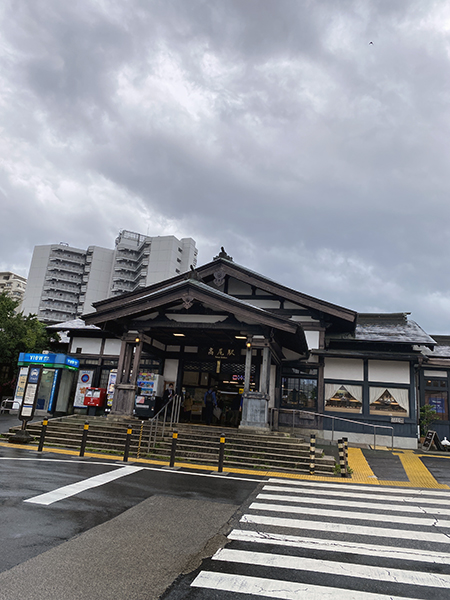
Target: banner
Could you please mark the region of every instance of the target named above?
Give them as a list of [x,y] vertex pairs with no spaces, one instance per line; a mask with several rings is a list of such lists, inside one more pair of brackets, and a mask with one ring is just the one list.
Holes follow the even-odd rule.
[[84,408],[84,400],[87,388],[92,387],[92,382],[94,370],[80,370],[78,376],[78,380],[74,400],[74,408]]

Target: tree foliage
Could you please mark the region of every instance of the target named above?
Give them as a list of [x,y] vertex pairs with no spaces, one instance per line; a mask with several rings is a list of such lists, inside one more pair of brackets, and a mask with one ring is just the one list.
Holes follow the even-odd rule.
[[37,319],[35,315],[24,316],[23,313],[15,313],[18,302],[12,299],[4,293],[0,293],[0,363],[4,365],[8,364],[16,366],[20,352],[41,352],[50,347],[51,339],[45,328],[45,325]]
[[437,420],[438,420],[438,414],[432,406],[428,405],[423,405],[420,409],[420,417],[419,419],[421,436],[426,436],[426,435],[431,424]]

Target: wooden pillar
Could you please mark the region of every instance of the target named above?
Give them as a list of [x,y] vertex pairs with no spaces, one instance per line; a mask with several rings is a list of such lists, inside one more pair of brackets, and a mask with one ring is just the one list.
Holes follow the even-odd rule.
[[124,367],[127,344],[125,340],[123,340],[122,339],[120,352],[118,361],[117,374],[116,384],[118,383],[122,383],[122,380]]
[[132,416],[133,414],[136,390],[136,383],[138,375],[143,342],[137,338],[136,340],[127,340],[123,338],[118,364],[117,380],[114,391],[114,396],[110,416]]
[[259,391],[264,394],[268,394],[268,383],[270,371],[269,369],[270,363],[270,349],[268,346],[264,346],[262,353],[263,354],[262,359],[262,370],[261,368]]
[[245,367],[244,384],[244,394],[250,391],[251,368],[252,362],[252,339],[250,336],[247,340],[246,353]]
[[137,344],[135,348],[134,355],[132,371],[130,379],[130,384],[136,385],[139,372],[139,368],[142,351],[143,346],[143,342],[141,339]]

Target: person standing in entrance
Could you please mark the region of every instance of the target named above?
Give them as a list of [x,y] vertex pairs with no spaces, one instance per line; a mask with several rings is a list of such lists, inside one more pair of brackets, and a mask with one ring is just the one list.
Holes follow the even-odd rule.
[[170,420],[170,418],[172,411],[172,407],[171,400],[173,399],[174,395],[174,388],[173,383],[170,383],[168,387],[164,392],[163,397],[163,407],[167,405],[169,405],[167,408],[166,416],[166,420]]
[[214,407],[217,406],[217,402],[216,395],[214,391],[212,386],[210,386],[204,396],[205,410],[205,419],[207,425],[211,425],[212,420],[213,416]]

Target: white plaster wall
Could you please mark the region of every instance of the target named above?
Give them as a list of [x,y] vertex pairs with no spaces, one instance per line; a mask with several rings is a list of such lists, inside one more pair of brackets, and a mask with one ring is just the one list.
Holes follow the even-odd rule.
[[410,366],[409,362],[393,361],[385,361],[369,360],[369,382],[385,382],[409,384],[410,382]]
[[363,360],[354,359],[325,358],[324,373],[325,379],[352,380],[363,381],[364,376],[363,367]]
[[447,377],[447,373],[446,371],[430,370],[424,370],[424,376],[427,377],[434,377],[445,378]]
[[320,332],[318,331],[308,331],[304,331],[308,347],[308,349],[318,349],[319,347]]
[[179,359],[167,359],[165,360],[163,376],[166,382],[176,382],[177,378],[179,363]]
[[80,337],[72,339],[71,348],[70,352],[75,353],[77,348],[82,348],[82,354],[100,354],[101,344],[101,339],[83,338]]
[[120,355],[121,341],[122,340],[114,339],[105,339],[104,355],[111,355],[118,356]]

